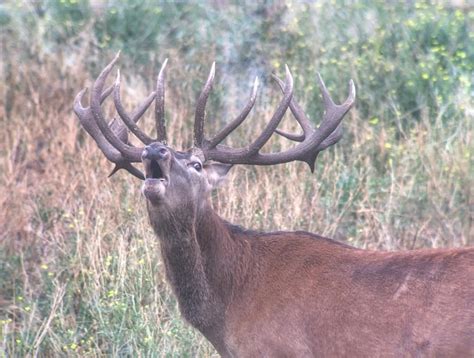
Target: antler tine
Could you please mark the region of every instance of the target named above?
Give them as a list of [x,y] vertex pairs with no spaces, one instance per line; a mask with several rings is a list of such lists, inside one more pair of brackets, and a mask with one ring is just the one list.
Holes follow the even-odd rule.
[[211,139],[209,144],[209,148],[214,148],[220,143],[233,131],[246,119],[249,113],[253,107],[255,103],[257,95],[258,85],[259,87],[259,81],[258,77],[256,77],[253,85],[251,94],[249,99],[246,105],[240,114],[234,120],[230,122],[223,128]]
[[286,111],[291,101],[293,93],[293,79],[290,71],[287,65],[285,65],[285,69],[286,73],[284,94],[283,98],[274,114],[262,133],[260,135],[249,147],[248,154],[251,156],[256,154],[262,148],[272,135],[278,126]]
[[289,133],[279,129],[276,129],[275,132],[276,133],[292,141],[300,142],[304,141],[305,137],[305,133],[301,134]]
[[[310,120],[299,105],[293,95],[292,101],[290,103],[290,109],[305,133],[310,133],[312,129],[312,125]],[[279,78],[275,75],[273,73],[272,77],[278,84],[283,93],[284,90],[284,82]]]
[[116,163],[114,168],[108,176],[109,177],[113,176],[115,174],[120,170],[123,169],[127,171],[131,174],[139,179],[144,180],[145,178],[144,174],[138,169],[128,162],[125,162],[121,164]]
[[157,78],[156,93],[155,115],[157,138],[157,140],[165,144],[166,144],[167,140],[165,121],[164,115],[165,115],[164,107],[165,95],[165,87],[164,83],[165,79],[165,69],[168,61],[167,57],[162,65]]
[[[277,129],[275,131],[276,133],[285,137],[293,141],[302,142],[313,130],[311,122],[304,112],[293,97],[290,103],[290,109],[295,118],[303,130],[303,134],[298,134],[290,133]],[[272,74],[272,78],[276,81],[280,88],[283,93],[284,90],[284,82],[274,74]]]
[[156,95],[155,90],[148,95],[148,96],[143,102],[143,103],[136,108],[132,113],[132,114],[131,118],[134,123],[138,122],[138,121],[149,107],[153,101],[156,97]]
[[339,124],[337,128],[318,146],[318,151],[321,151],[335,144],[342,138],[343,132],[342,128],[342,124]]
[[325,111],[321,124],[317,130],[315,130],[312,138],[314,143],[319,142],[316,147],[320,145],[332,132],[334,132],[341,122],[343,117],[351,108],[355,101],[355,87],[354,82],[350,79],[349,86],[349,95],[342,105],[336,105],[332,99],[328,91],[320,74],[318,73],[317,75],[324,103]]
[[340,105],[336,105],[332,99],[319,72],[317,74],[320,87],[324,101],[325,108],[326,107],[334,107],[343,108],[347,107],[351,108],[355,101],[356,92],[354,83],[352,79],[349,82],[349,94],[347,98],[344,102],[344,103]]
[[194,134],[194,140],[195,146],[200,148],[204,143],[204,131],[205,109],[207,100],[213,85],[215,74],[215,62],[213,62],[208,78],[202,91],[197,101],[195,113]]
[[90,108],[93,116],[98,127],[107,141],[116,149],[128,160],[134,162],[141,162],[141,157],[142,149],[140,148],[133,147],[121,141],[109,127],[105,121],[102,112],[100,99],[105,81],[119,57],[120,51],[111,62],[105,67],[96,80],[94,84],[91,93]]
[[113,91],[115,86],[115,84],[112,84],[104,90],[101,96],[100,103],[103,104],[103,103]]
[[134,135],[143,143],[147,145],[154,141],[154,140],[146,134],[140,130],[135,121],[132,120],[126,112],[121,102],[120,91],[120,83],[121,85],[120,76],[120,70],[117,70],[117,75],[115,83],[114,94],[114,103],[118,113],[123,122]]
[[[134,124],[138,122],[149,107],[155,98],[155,93],[153,90],[148,96],[138,107],[134,109],[131,116],[131,120]],[[120,120],[115,118],[109,125],[112,130],[117,136],[121,141],[127,143],[128,141],[128,127]]]

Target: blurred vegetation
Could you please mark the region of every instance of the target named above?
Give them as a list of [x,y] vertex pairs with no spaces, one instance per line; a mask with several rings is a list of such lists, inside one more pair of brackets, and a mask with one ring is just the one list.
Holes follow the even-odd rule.
[[[420,1],[407,4],[398,2],[370,1],[331,1],[312,4],[296,4],[277,2],[267,4],[248,4],[244,7],[219,5],[209,6],[193,3],[158,3],[154,1],[120,1],[94,2],[70,0],[52,0],[44,2],[25,3],[19,2],[1,4],[0,19],[3,34],[8,36],[7,53],[14,51],[17,59],[37,59],[60,52],[73,53],[79,48],[89,48],[92,63],[96,62],[97,56],[106,57],[108,52],[122,51],[130,66],[155,66],[170,54],[179,54],[189,65],[210,63],[214,59],[228,71],[266,76],[287,62],[300,82],[297,88],[299,93],[311,96],[308,111],[312,113],[318,110],[317,92],[313,89],[315,74],[319,69],[329,83],[344,83],[352,76],[357,82],[359,91],[358,108],[362,116],[384,117],[392,119],[387,125],[408,129],[423,108],[429,108],[431,118],[443,108],[443,119],[449,119],[461,112],[455,99],[461,90],[473,94],[474,49],[473,12],[436,2]],[[411,116],[399,117],[407,112]]]
[[[257,105],[246,125],[230,139],[236,145],[246,142],[269,118],[280,96],[270,77],[271,72],[282,73],[287,62],[295,78],[295,95],[316,124],[323,108],[315,79],[319,70],[334,98],[342,100],[347,93],[347,80],[355,79],[358,103],[345,120],[345,136],[337,146],[320,156],[313,177],[303,165],[292,164],[271,168],[238,168],[228,186],[214,198],[221,214],[230,221],[259,229],[301,229],[318,232],[361,247],[389,249],[473,245],[474,129],[474,8],[462,2],[436,1],[387,2],[378,0],[299,3],[280,1],[234,5],[218,0],[205,4],[180,2],[51,0],[42,2],[8,1],[0,3],[1,74],[0,129],[4,141],[0,147],[0,355],[81,356],[211,356],[214,351],[181,320],[163,274],[156,241],[149,229],[136,181],[122,173],[106,182],[109,166],[78,124],[71,112],[74,95],[92,80],[117,51],[122,51],[121,65],[126,76],[127,105],[138,102],[153,85],[157,69],[166,56],[170,59],[167,86],[167,118],[175,145],[189,144],[193,104],[212,61],[217,61],[217,81],[208,112],[211,131],[236,114],[247,96],[253,76],[260,76],[263,84]],[[282,147],[290,145],[285,140],[274,138],[271,146]],[[289,115],[283,126],[295,131]]]

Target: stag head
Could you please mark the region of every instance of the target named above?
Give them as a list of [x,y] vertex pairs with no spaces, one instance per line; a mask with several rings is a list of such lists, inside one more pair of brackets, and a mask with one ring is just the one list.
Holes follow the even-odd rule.
[[[221,144],[224,139],[243,122],[254,105],[258,87],[258,77],[254,82],[250,96],[242,112],[225,126],[212,139],[207,139],[204,133],[205,111],[206,103],[212,88],[215,75],[215,64],[212,65],[210,73],[196,104],[194,130],[194,146],[186,151],[177,151],[167,146],[167,138],[164,118],[165,82],[166,59],[158,74],[156,88],[129,116],[122,104],[120,94],[120,72],[118,71],[115,83],[104,90],[106,80],[118,59],[118,53],[110,64],[105,67],[96,80],[92,88],[89,107],[83,107],[81,101],[87,89],[82,90],[75,99],[74,110],[85,130],[90,134],[107,158],[116,165],[111,175],[123,168],[138,178],[144,180],[143,192],[151,205],[179,206],[188,203],[200,203],[202,198],[223,179],[231,167],[236,164],[270,165],[295,161],[307,162],[312,172],[318,153],[339,141],[342,136],[341,120],[355,102],[355,88],[352,79],[349,84],[349,96],[342,105],[336,105],[331,98],[320,75],[318,79],[322,94],[325,110],[321,124],[315,128],[293,97],[293,79],[287,65],[285,81],[273,76],[283,92],[283,97],[270,120],[260,135],[248,146],[241,148],[232,148]],[[293,147],[285,151],[268,153],[261,152],[262,147],[267,143],[274,132],[298,143]],[[157,138],[150,137],[139,129],[137,123],[154,100]],[[303,130],[301,134],[288,133],[277,129],[288,107]],[[121,121],[114,119],[109,125],[105,120],[101,105],[112,93],[115,106]],[[132,132],[145,146],[136,148],[128,142],[128,132]],[[132,164],[139,162],[144,163],[145,175]]]

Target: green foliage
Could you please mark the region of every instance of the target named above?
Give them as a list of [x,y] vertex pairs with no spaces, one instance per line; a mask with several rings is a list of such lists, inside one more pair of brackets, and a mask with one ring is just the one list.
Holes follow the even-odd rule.
[[132,61],[139,61],[143,62],[149,60],[149,55],[155,51],[159,51],[159,37],[160,29],[167,28],[169,24],[167,20],[173,15],[170,13],[164,13],[159,3],[152,1],[128,1],[130,2],[111,1],[106,7],[102,9],[101,20],[94,22],[94,31],[100,48],[111,49],[115,51],[122,50],[130,57]]
[[[216,60],[228,72],[267,76],[273,70],[280,71],[284,62],[289,64],[297,80],[297,94],[307,96],[308,111],[315,119],[320,110],[315,80],[316,71],[321,71],[330,88],[341,98],[345,89],[339,86],[351,77],[355,79],[359,90],[358,107],[364,117],[383,116],[387,125],[409,128],[414,119],[419,119],[421,108],[430,108],[432,117],[443,107],[443,118],[455,117],[460,111],[455,99],[459,91],[474,92],[474,86],[471,74],[474,69],[474,13],[424,1],[408,4],[395,2],[369,1],[356,2],[342,1],[317,2],[310,4],[276,3],[272,5],[248,4],[244,7],[234,6],[212,7],[197,3],[158,3],[154,1],[112,1],[90,4],[84,0],[50,0],[44,6],[36,5],[36,13],[42,15],[33,21],[46,25],[45,38],[58,46],[76,46],[82,41],[88,41],[102,50],[123,51],[130,62],[136,64],[156,63],[171,55],[184,57],[189,65]],[[17,16],[35,18],[21,7],[3,5],[0,17],[4,23]],[[91,37],[78,38],[82,31],[90,32]],[[30,31],[37,31],[33,25]]]
[[[91,16],[91,10],[88,1],[84,0],[50,0],[45,3],[44,9],[38,8],[41,16],[47,17],[47,22],[48,28],[46,32],[46,37],[51,41],[60,45],[66,43],[79,34],[85,29]],[[41,6],[39,3],[37,6]]]

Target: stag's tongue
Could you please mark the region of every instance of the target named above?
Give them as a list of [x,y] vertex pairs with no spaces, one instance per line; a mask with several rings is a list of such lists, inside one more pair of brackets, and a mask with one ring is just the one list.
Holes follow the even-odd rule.
[[152,161],[151,166],[151,177],[157,179],[164,179],[163,171],[162,170],[158,162],[154,161]]

